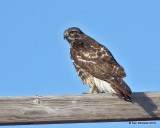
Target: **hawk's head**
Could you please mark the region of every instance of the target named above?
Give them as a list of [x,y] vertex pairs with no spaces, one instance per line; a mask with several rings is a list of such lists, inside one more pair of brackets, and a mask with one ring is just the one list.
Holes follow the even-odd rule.
[[67,40],[70,44],[76,40],[79,40],[80,39],[82,34],[84,34],[80,29],[75,27],[70,27],[72,28],[68,28],[68,29],[64,31],[64,39],[68,39]]

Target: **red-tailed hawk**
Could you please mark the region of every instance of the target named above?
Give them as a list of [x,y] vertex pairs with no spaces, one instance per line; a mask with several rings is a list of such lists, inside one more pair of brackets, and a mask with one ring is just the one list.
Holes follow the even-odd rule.
[[122,66],[118,64],[109,50],[104,46],[100,44],[92,38],[83,33],[80,29],[75,27],[71,27],[64,31],[64,38],[69,42],[70,46],[70,55],[76,70],[83,83],[89,86],[90,88],[89,94],[90,93],[91,94],[95,93],[106,92],[106,91],[116,95],[123,100],[131,102],[131,100],[130,96],[132,92],[128,85],[127,85],[123,79],[126,75]]

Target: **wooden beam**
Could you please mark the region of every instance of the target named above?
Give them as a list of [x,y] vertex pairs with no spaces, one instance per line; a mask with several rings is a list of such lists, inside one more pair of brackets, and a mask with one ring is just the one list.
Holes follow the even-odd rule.
[[72,95],[50,96],[41,96],[19,97],[0,97],[0,125],[10,125],[33,124],[41,124],[68,123],[91,122],[103,122],[122,121],[126,121],[149,120],[160,120],[160,92],[145,92],[147,93],[140,92],[136,92],[138,93],[133,93],[132,97],[133,101],[132,103],[120,100],[117,96],[113,96],[110,94],[97,94],[89,95],[91,94],[76,95]]

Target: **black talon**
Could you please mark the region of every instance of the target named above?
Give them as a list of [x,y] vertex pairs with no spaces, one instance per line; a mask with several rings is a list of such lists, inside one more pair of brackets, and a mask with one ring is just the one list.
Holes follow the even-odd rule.
[[97,91],[97,93],[105,93],[105,91]]
[[81,94],[89,94],[85,92],[84,92]]

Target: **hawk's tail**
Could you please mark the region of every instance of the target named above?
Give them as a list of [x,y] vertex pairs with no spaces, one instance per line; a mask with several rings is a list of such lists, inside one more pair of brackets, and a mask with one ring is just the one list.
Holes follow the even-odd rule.
[[130,98],[132,92],[128,85],[127,85],[123,79],[119,79],[115,81],[113,81],[115,82],[111,84],[112,88],[116,91],[116,94],[119,98],[128,102],[132,102],[131,96]]
[[132,102],[132,101],[131,97],[122,93],[116,95],[119,97],[119,98],[128,102]]

